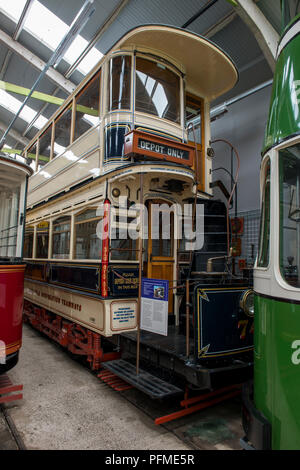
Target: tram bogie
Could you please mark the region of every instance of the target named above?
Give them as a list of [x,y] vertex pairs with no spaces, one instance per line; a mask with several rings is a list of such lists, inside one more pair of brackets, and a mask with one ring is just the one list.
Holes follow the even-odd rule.
[[[110,354],[134,362],[138,353],[152,371],[159,365],[162,374],[169,373],[171,382],[174,369],[178,378],[201,389],[212,388],[228,382],[241,382],[251,372],[252,326],[252,312],[242,299],[251,292],[251,282],[234,272],[230,248],[229,205],[212,200],[209,102],[232,88],[237,79],[236,69],[228,57],[212,43],[197,35],[169,26],[149,25],[134,29],[121,38],[26,148],[24,156],[35,155],[37,171],[30,180],[25,245],[27,264],[25,291],[27,320],[75,353],[86,356],[96,370]],[[168,332],[166,338],[150,332],[138,334],[140,321],[140,291],[141,277],[169,281]],[[186,121],[194,116],[201,120],[197,129]],[[98,353],[93,353],[93,341],[98,341]],[[67,129],[62,140],[61,123]]]

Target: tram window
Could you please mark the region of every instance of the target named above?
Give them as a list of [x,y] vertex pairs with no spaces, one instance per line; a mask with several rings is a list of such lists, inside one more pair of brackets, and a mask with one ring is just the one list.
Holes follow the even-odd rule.
[[111,59],[110,64],[109,80],[108,101],[108,111],[120,109],[130,109],[131,72],[131,56],[118,56]]
[[299,249],[300,239],[300,144],[279,151],[279,164],[280,174],[279,178],[280,190],[279,192],[280,196],[280,267],[282,275],[288,284],[296,287],[300,287],[299,275],[300,269],[300,253]]
[[162,211],[159,211],[158,218],[158,223],[155,229],[153,222],[155,220],[154,211],[153,209],[152,213],[151,229],[152,247],[152,256],[157,257],[169,257],[173,256],[174,234],[174,213],[166,209],[166,213],[164,215]]
[[18,218],[19,216],[20,187],[17,182],[13,181],[10,179],[5,179],[10,175],[9,174],[0,175],[0,257],[16,257],[17,249]]
[[32,258],[33,256],[33,247],[34,231],[34,227],[32,226],[28,226],[30,227],[26,227],[25,232],[24,241],[24,245],[23,254],[24,258]]
[[62,217],[53,222],[53,228],[52,251],[53,258],[58,259],[68,259],[70,251],[70,235],[71,219],[70,215],[65,217]]
[[116,209],[111,211],[111,225],[110,242],[111,260],[136,261],[138,254],[138,244],[136,239],[138,235],[138,213],[134,210],[129,210],[128,213],[122,211],[122,209]]
[[128,239],[115,239],[111,240],[111,244],[110,248],[111,254],[111,260],[133,261],[137,260],[137,241],[130,238],[126,238]]
[[75,140],[85,133],[87,130],[99,123],[100,90],[100,71],[94,78],[81,92],[76,98],[76,108],[75,129],[74,140]]
[[56,119],[55,124],[54,144],[53,151],[53,156],[54,158],[59,155],[63,153],[66,148],[70,145],[71,122],[72,114],[72,109],[73,108],[69,107]]
[[39,170],[47,163],[48,163],[51,157],[51,145],[52,129],[52,125],[48,127],[48,128],[42,135],[39,139],[39,146],[38,161],[38,165],[37,169]]
[[165,66],[159,63],[138,57],[136,61],[136,102],[135,106],[136,110],[154,115],[178,123],[180,122],[180,77]]
[[97,236],[97,226],[102,217],[96,216],[96,208],[91,208],[76,216],[75,219],[75,259],[94,259],[98,260],[101,259],[102,240]]
[[267,267],[269,263],[269,249],[270,227],[270,160],[268,160],[265,166],[264,171],[264,184],[262,198],[260,229],[259,253],[258,256],[258,267]]
[[35,171],[36,169],[36,162],[37,154],[36,156],[37,150],[37,143],[36,143],[30,147],[27,152],[27,161],[31,168]]
[[42,223],[38,225],[37,229],[36,240],[36,258],[48,258],[48,254],[49,232],[49,223],[47,222],[42,222]]

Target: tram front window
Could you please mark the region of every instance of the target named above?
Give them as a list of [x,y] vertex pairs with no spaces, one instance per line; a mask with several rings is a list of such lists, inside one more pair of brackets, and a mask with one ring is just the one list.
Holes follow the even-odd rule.
[[136,110],[154,115],[180,124],[180,77],[165,66],[159,63],[141,58],[137,58],[136,63]]
[[279,151],[279,165],[280,171],[279,175],[280,193],[280,267],[282,275],[287,283],[296,287],[300,287],[300,280],[299,276],[300,270],[300,252],[299,248],[300,244],[300,144]]

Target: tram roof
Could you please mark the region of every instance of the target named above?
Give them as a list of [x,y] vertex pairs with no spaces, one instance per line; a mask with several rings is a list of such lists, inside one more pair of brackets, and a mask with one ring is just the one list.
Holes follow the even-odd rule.
[[235,85],[238,79],[238,73],[234,64],[228,55],[212,42],[205,38],[197,34],[176,27],[164,25],[145,25],[140,27],[132,29],[121,38],[113,47],[109,52],[119,49],[142,49],[170,59],[171,62],[176,62],[178,67],[185,74],[187,90],[191,92],[206,98],[211,101],[228,91]]
[[[10,156],[0,153],[0,163],[1,169],[0,171],[2,179],[5,180],[4,173],[4,164],[6,168],[11,168],[13,172],[15,172],[16,175],[20,175],[25,173],[26,175],[30,176],[33,174],[33,170],[29,165]],[[1,177],[0,180],[1,182]]]

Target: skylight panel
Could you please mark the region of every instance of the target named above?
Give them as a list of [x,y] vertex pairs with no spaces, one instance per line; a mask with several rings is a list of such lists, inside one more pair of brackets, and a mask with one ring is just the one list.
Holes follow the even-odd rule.
[[[35,37],[41,42],[52,50],[55,50],[69,29],[69,26],[39,2],[35,0],[32,5],[30,12],[24,24],[24,29]],[[64,59],[70,64],[74,63],[80,54],[86,47],[88,45],[88,41],[81,36],[77,36],[65,54]],[[103,54],[94,47],[80,64],[78,70],[83,74],[87,74],[94,65],[102,58]]]
[[53,50],[57,47],[64,36],[68,30],[68,26],[54,14],[39,2],[35,0],[32,5],[30,10],[30,14],[28,15],[24,24],[24,29],[32,34],[37,38],[44,44]]
[[[0,89],[0,106],[4,107],[7,110],[15,114],[17,113],[22,104],[22,102],[12,96],[4,90]],[[21,112],[19,116],[20,118],[29,123],[34,119],[36,115],[36,111],[29,107],[30,106],[25,106]],[[33,126],[40,129],[46,124],[47,120],[44,116],[39,116],[39,118],[34,122]]]
[[0,11],[10,18],[11,19],[16,23],[18,22],[26,3],[26,0],[17,0],[12,1],[4,0],[0,0]]

